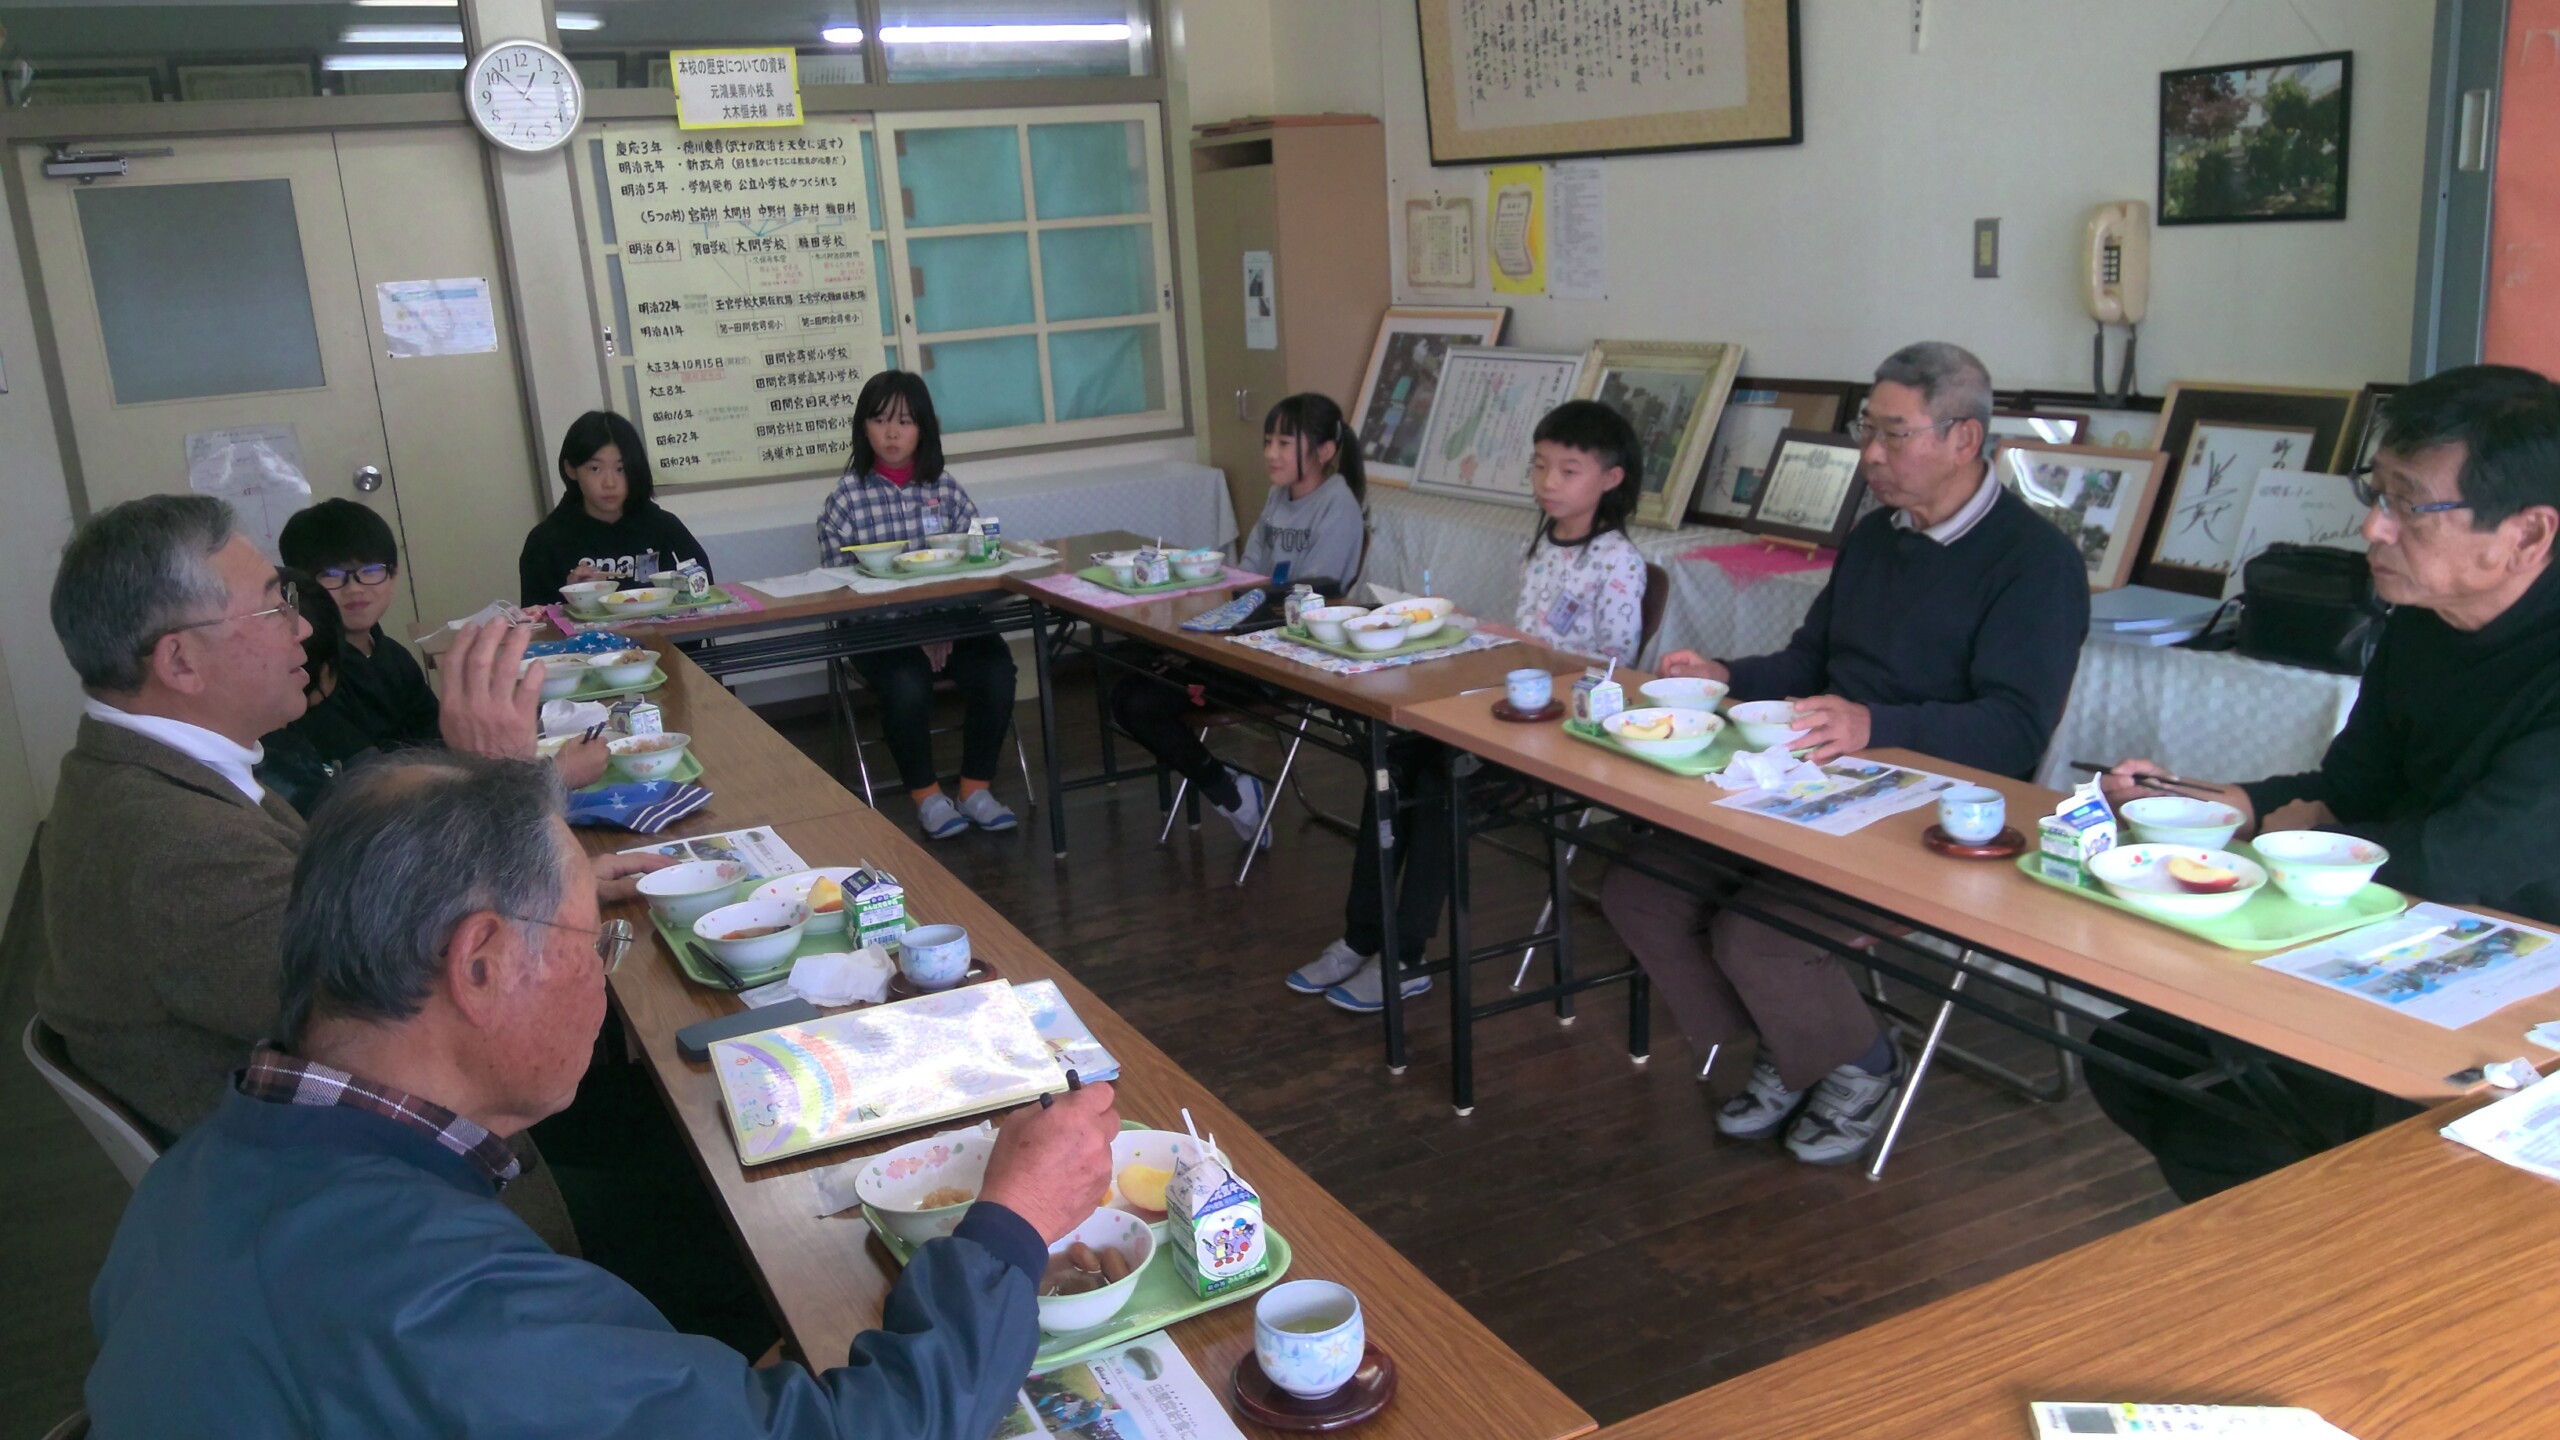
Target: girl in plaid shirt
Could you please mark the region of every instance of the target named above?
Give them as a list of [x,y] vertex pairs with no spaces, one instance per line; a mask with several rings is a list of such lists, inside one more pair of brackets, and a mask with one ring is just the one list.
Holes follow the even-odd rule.
[[[865,653],[849,661],[881,705],[884,731],[902,778],[917,806],[920,826],[930,839],[950,838],[975,825],[990,832],[1013,829],[1018,819],[989,789],[1013,716],[1016,670],[1009,648],[1000,635],[977,634],[954,641]],[[939,426],[926,383],[915,373],[891,370],[874,375],[858,396],[848,468],[826,501],[818,522],[822,564],[847,563],[841,547],[889,541],[926,542],[966,532],[979,513],[962,487],[944,469]],[[964,699],[961,792],[956,802],[941,787],[930,738],[932,691],[938,673],[951,676]]]

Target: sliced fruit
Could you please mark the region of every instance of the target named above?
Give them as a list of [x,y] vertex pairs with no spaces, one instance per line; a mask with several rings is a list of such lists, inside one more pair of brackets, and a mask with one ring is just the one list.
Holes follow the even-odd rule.
[[831,877],[821,876],[811,888],[807,902],[812,913],[835,913],[843,908],[843,894],[840,884]]
[[2239,872],[2180,856],[2172,856],[2167,863],[2167,872],[2173,881],[2187,890],[2199,893],[2219,893],[2229,891],[2241,883],[2242,877]]
[[1131,1164],[1118,1173],[1119,1194],[1132,1205],[1144,1210],[1161,1211],[1166,1210],[1166,1192],[1171,1176],[1171,1171],[1141,1164]]
[[1672,738],[1676,722],[1670,716],[1664,715],[1646,721],[1630,722],[1621,728],[1622,738],[1641,740],[1662,740]]

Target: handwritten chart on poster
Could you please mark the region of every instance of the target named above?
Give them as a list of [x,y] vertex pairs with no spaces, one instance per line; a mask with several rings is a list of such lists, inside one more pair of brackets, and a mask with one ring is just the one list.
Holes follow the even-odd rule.
[[2316,434],[2311,429],[2221,422],[2195,424],[2155,557],[2159,563],[2222,574],[2234,569],[2234,551],[2251,497],[2263,471],[2300,471]]
[[2225,585],[2225,599],[2239,593],[2246,564],[2274,544],[2285,543],[2364,552],[2368,547],[2362,530],[2370,508],[2357,501],[2352,481],[2346,476],[2315,472],[2262,471],[2249,499]]
[[589,213],[605,268],[620,277],[619,312],[628,323],[616,360],[659,481],[672,484],[771,477],[833,469],[849,447],[848,426],[858,390],[884,363],[859,131],[853,123],[820,119],[788,134],[686,132],[669,121],[610,123],[590,133],[601,150],[591,175],[605,190]]
[[1741,106],[1750,98],[1745,8],[1715,0],[1548,0],[1531,7],[1503,0],[1449,0],[1448,15],[1452,53],[1458,60],[1457,102],[1462,128],[1475,130],[1633,119],[1660,113],[1673,93],[1686,109],[1715,110]]
[[1435,399],[1416,463],[1415,487],[1525,505],[1533,499],[1529,470],[1537,421],[1574,394],[1584,360],[1580,354],[1551,354],[1472,347],[1452,347],[1443,362]]

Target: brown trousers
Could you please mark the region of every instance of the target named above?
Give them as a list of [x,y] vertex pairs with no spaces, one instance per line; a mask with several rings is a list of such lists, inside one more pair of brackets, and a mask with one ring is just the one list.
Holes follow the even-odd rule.
[[[1788,1089],[1805,1091],[1831,1071],[1868,1051],[1880,1030],[1842,960],[1811,943],[1723,909],[1722,901],[1736,894],[1729,885],[1721,885],[1704,857],[1685,848],[1666,846],[1646,856],[1649,866],[1684,878],[1678,887],[1622,866],[1611,869],[1603,884],[1602,910],[1670,1008],[1686,1040],[1701,1057],[1754,1033]],[[1791,922],[1846,942],[1858,933],[1757,890],[1745,891],[1754,907],[1786,916]]]

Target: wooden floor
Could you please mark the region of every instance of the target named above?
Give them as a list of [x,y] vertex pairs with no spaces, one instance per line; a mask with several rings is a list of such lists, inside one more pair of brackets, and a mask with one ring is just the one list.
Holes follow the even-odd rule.
[[[1793,1163],[1776,1144],[1731,1144],[1713,1135],[1710,1093],[1664,1012],[1654,1016],[1654,1060],[1639,1069],[1626,1059],[1623,990],[1587,997],[1570,1028],[1543,1011],[1519,1012],[1478,1027],[1478,1110],[1462,1120],[1447,1105],[1445,996],[1438,991],[1415,1007],[1414,1063],[1402,1077],[1384,1071],[1377,1025],[1285,990],[1280,978],[1338,935],[1350,844],[1283,801],[1277,843],[1242,890],[1231,884],[1241,842],[1216,814],[1159,849],[1155,788],[1142,780],[1070,796],[1069,858],[1051,860],[1046,825],[1005,780],[998,786],[1026,822],[1010,835],[965,834],[934,852],[1604,1423],[2161,1213],[2173,1204],[2144,1154],[2106,1123],[2086,1098],[2038,1106],[1949,1071],[1933,1074],[1883,1181]],[[0,1434],[38,1433],[73,1406],[91,1352],[84,1300],[125,1191],[112,1170],[22,1060],[0,1066],[0,1270]],[[1529,869],[1493,856],[1477,862],[1480,935],[1525,927],[1542,893]],[[13,1044],[25,1020],[34,917],[18,914],[0,946],[0,1020]],[[1063,748],[1073,772],[1099,762],[1090,691],[1062,681]],[[2051,1060],[1990,1023],[1959,1016],[1951,1037],[2031,1075]],[[1355,773],[1346,760],[1309,750],[1300,760],[1315,800],[1337,812],[1356,804]],[[777,716],[782,732],[852,783],[842,741],[815,717]],[[1590,964],[1615,964],[1622,953],[1594,913],[1578,932]],[[1232,735],[1214,743],[1269,773],[1278,749]],[[870,747],[885,809],[906,818],[884,747]],[[1507,984],[1509,967],[1483,967],[1479,993]],[[1740,1084],[1743,1060],[1719,1063],[1719,1090]]]

